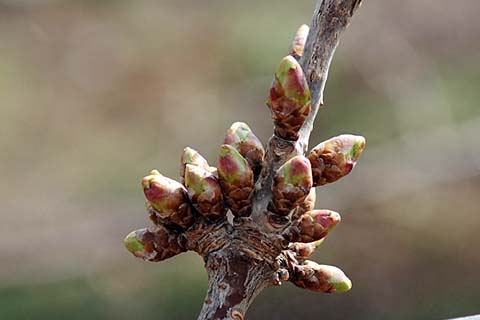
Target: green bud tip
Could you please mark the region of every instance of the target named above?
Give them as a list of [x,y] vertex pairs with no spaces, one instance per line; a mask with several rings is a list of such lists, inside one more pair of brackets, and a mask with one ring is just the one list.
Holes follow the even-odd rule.
[[328,210],[313,210],[306,214],[308,214],[313,217],[314,221],[322,226],[325,230],[329,231],[332,229],[341,222],[341,218],[340,214],[334,211]]
[[200,155],[200,153],[193,149],[189,147],[185,147],[183,151],[181,157],[181,161],[182,165],[191,164],[198,166],[205,169],[209,169],[209,166],[207,161],[204,157]]
[[154,169],[150,171],[150,175],[161,175],[159,171],[156,169]]
[[285,183],[296,185],[305,184],[311,187],[312,183],[311,165],[309,160],[305,157],[301,155],[294,157],[288,161],[278,170],[277,175],[281,176],[285,179]]
[[137,237],[137,231],[133,231],[126,236],[124,240],[124,244],[127,250],[136,256],[142,256],[144,250],[144,246],[143,245]]
[[252,130],[250,128],[246,123],[240,122],[234,122],[228,130],[223,144],[227,144],[231,145],[239,142],[243,142],[247,140],[248,139],[250,134],[252,134]]
[[342,270],[336,267],[327,265],[320,265],[319,268],[326,276],[326,281],[334,287],[336,293],[344,293],[348,291],[352,288],[352,282],[345,274]]
[[218,164],[217,170],[220,178],[233,185],[238,179],[242,179],[244,173],[251,170],[247,162],[243,156],[234,148],[231,145],[223,144],[220,149]]
[[[247,155],[255,157],[261,159],[250,159],[256,161],[261,161],[264,156],[264,151],[263,146],[260,140],[255,135],[252,131],[248,125],[242,122],[235,122],[228,130],[226,135],[224,139],[224,144],[230,145],[237,149],[242,156],[247,157]],[[249,154],[253,152],[256,154]]]
[[305,45],[309,32],[310,29],[308,25],[304,24],[299,27],[299,28],[296,33],[296,34],[292,43],[291,53],[297,57],[301,57],[303,54]]
[[185,185],[190,191],[190,189],[199,194],[203,192],[208,189],[209,189],[210,183],[215,182],[212,174],[206,170],[199,167],[193,165],[187,164],[185,171]]
[[322,239],[312,242],[312,243],[315,247],[316,248],[320,247],[323,243],[325,240],[325,238],[322,238]]
[[154,175],[149,175],[143,178],[141,182],[145,196],[149,203],[158,211],[167,213],[175,210],[185,201],[184,196],[185,188],[181,184],[176,181],[161,175],[153,174]]
[[[310,91],[305,77],[302,69],[299,63],[294,57],[290,56],[285,56],[282,60],[275,74],[275,78],[278,83],[283,91],[285,96],[288,98],[295,100],[302,105],[306,105],[310,100]],[[275,97],[271,97],[270,96],[271,100],[276,100]]]
[[366,140],[363,136],[347,135],[341,135],[337,137],[341,142],[341,152],[345,154],[348,159],[353,162],[357,161],[359,157],[364,149],[366,144]]

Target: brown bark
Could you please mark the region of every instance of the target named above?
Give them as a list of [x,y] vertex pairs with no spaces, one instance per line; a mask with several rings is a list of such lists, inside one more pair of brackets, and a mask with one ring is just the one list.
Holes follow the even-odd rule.
[[247,259],[236,254],[231,249],[226,251],[214,252],[208,259],[206,266],[208,271],[209,283],[209,287],[199,319],[199,320],[216,319],[232,319],[239,320],[243,319],[246,312],[253,300],[263,289],[271,284],[271,280],[272,269],[265,263],[253,264]]

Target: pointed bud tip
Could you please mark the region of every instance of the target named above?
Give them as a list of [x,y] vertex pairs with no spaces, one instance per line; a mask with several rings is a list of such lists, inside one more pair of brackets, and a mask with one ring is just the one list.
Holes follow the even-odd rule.
[[227,131],[227,133],[224,139],[224,144],[232,145],[240,143],[246,141],[249,137],[249,136],[253,134],[251,129],[250,128],[246,123],[240,122],[234,122]]
[[217,169],[219,177],[227,182],[232,183],[243,176],[250,176],[245,174],[246,172],[250,172],[252,171],[247,162],[245,158],[233,147],[224,143],[220,148],[218,165]]
[[[362,136],[348,134],[344,134],[337,137],[337,138],[341,145],[341,152],[345,154],[351,161],[355,162],[360,156],[366,145],[366,139]],[[336,138],[331,138],[334,139]]]
[[322,238],[322,239],[312,242],[314,244],[315,248],[317,248],[321,246],[325,240],[325,238]]
[[298,28],[298,29],[295,35],[295,37],[292,44],[291,53],[296,56],[300,58],[303,54],[305,45],[310,29],[308,25],[304,24]]
[[133,231],[127,235],[124,240],[124,245],[127,250],[133,254],[138,256],[139,255],[143,252],[144,248],[143,244],[140,241],[137,237],[137,231]]
[[151,174],[144,177],[143,176],[141,183],[144,190],[148,189],[152,186],[151,185],[155,179],[158,175],[154,174]]
[[159,171],[156,169],[154,169],[150,171],[150,175],[161,175]]
[[359,160],[358,159],[359,157],[363,151],[366,145],[366,139],[362,136],[355,136],[355,142],[354,142],[351,150],[350,155],[353,161]]
[[218,171],[221,167],[225,168],[225,164],[223,160],[227,161],[231,164],[234,164],[233,163],[237,166],[244,168],[247,166],[247,162],[245,158],[233,147],[227,144],[223,144],[220,148],[219,157],[219,165],[217,169]]
[[331,210],[322,209],[320,210],[313,210],[306,214],[308,214],[314,218],[316,222],[323,226],[323,227],[329,231],[339,224],[341,222],[341,218],[340,214],[336,212]]
[[311,163],[306,157],[300,155],[294,157],[285,163],[279,170],[279,174],[283,175],[286,182],[291,184],[296,185],[303,183],[312,184]]
[[344,293],[352,289],[352,283],[350,279],[346,277],[343,282],[332,283],[335,288],[335,292],[338,293]]
[[324,266],[326,265],[320,267],[323,269],[328,273],[329,277],[327,278],[327,282],[331,284],[334,288],[335,289],[334,293],[344,293],[348,291],[352,288],[352,283],[351,281],[345,274],[342,270],[336,267],[332,266]]
[[189,147],[185,147],[181,155],[181,162],[183,165],[188,164],[193,164],[204,168],[208,168],[208,163],[206,159],[202,156],[201,156],[199,152]]
[[231,125],[230,129],[236,132],[238,131],[245,132],[252,132],[251,128],[245,123],[243,122],[236,122]]
[[293,72],[302,72],[303,76],[303,72],[300,65],[296,59],[292,56],[290,55],[286,55],[281,61],[279,65],[275,74],[278,81],[284,86],[287,81],[291,76],[290,73]]
[[187,164],[185,168],[185,187],[190,190],[190,189],[198,193],[202,193],[208,186],[209,181],[211,181],[206,178],[213,177],[211,173],[203,168],[193,165]]

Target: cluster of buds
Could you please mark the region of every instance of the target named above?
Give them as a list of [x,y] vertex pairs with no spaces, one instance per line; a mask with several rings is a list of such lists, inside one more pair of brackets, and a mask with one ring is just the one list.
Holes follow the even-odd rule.
[[141,184],[145,195],[147,209],[154,226],[148,229],[140,229],[129,234],[125,240],[125,245],[128,250],[137,257],[150,261],[159,261],[185,251],[185,240],[187,232],[196,226],[205,224],[222,223],[226,221],[228,210],[237,218],[250,216],[252,211],[252,199],[254,188],[254,181],[259,177],[259,173],[263,167],[265,151],[260,141],[245,123],[236,122],[228,130],[223,144],[220,148],[217,167],[211,167],[205,158],[193,149],[188,147],[184,149],[180,158],[180,179],[181,183],[164,176],[157,170],[153,170],[143,178]]
[[[339,268],[318,264],[308,259],[329,233],[340,221],[340,215],[332,210],[314,210],[316,198],[315,187],[334,182],[351,172],[365,146],[365,138],[353,135],[342,135],[326,140],[315,147],[305,156],[294,152],[282,162],[273,164],[268,152],[276,152],[270,148],[266,153],[261,142],[246,123],[236,122],[228,130],[219,151],[217,167],[213,167],[196,151],[188,147],[184,149],[180,159],[180,182],[167,178],[155,170],[141,180],[150,218],[154,225],[150,228],[134,231],[125,238],[125,246],[135,256],[148,261],[161,261],[192,248],[186,245],[193,230],[207,230],[204,226],[230,226],[224,230],[233,230],[227,218],[229,212],[233,215],[234,221],[249,221],[257,224],[255,230],[275,238],[281,237],[286,245],[278,250],[278,256],[285,256],[287,276],[283,275],[281,279],[287,279],[299,287],[322,292],[344,292],[350,289],[352,283]],[[274,124],[274,137],[295,144],[300,138],[300,131],[311,112],[310,89],[298,60],[302,55],[309,29],[303,25],[298,31],[293,42],[290,54],[281,60],[269,92],[267,104],[271,111]],[[265,206],[253,213],[257,190],[268,197]]]

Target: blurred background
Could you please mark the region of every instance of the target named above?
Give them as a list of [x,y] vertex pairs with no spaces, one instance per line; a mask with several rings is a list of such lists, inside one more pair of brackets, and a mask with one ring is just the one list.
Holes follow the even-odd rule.
[[[286,53],[297,26],[310,21],[315,0],[289,1],[101,0],[0,0],[0,319],[196,319],[208,284],[201,259],[192,252],[158,264],[136,260],[123,248],[122,239],[129,231],[148,225],[140,179],[153,168],[177,179],[180,152],[186,145],[198,149],[213,165],[225,132],[233,121],[246,121],[265,143],[272,133],[272,123],[264,101],[276,65]],[[327,107],[320,111],[311,140],[311,146],[340,133],[362,134],[368,139],[367,148],[354,172],[347,178],[317,190],[317,207],[340,211],[344,220],[313,258],[319,262],[339,266],[353,279],[353,290],[344,295],[321,295],[301,290],[288,283],[265,291],[257,298],[247,314],[247,319],[441,319],[480,312],[480,107],[480,30],[478,1],[405,0],[401,1],[366,0],[342,39],[333,62],[325,96]]]

